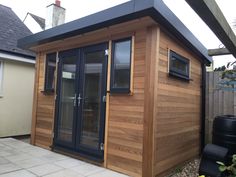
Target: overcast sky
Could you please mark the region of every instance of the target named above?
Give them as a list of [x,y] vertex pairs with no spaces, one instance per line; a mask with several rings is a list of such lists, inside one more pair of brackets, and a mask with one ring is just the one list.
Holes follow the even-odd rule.
[[[215,48],[222,47],[222,44],[215,35],[209,28],[200,18],[189,6],[185,1],[186,0],[164,0],[164,1],[168,6],[181,20],[192,32],[203,44],[207,49],[211,49]],[[236,21],[236,14],[235,10],[236,4],[236,0],[216,0],[217,3],[221,9],[230,25],[233,26],[233,22]],[[213,57],[214,61],[214,67],[219,67],[226,64],[231,61],[233,61],[236,59],[231,55],[224,55],[226,56],[221,56]],[[175,2],[177,3],[172,3]]]
[[[212,48],[216,48],[220,46],[221,42],[217,38],[188,5],[184,0],[163,0],[168,6],[180,19],[193,33],[208,49]],[[71,21],[90,14],[128,1],[129,0],[61,0],[61,6],[66,8],[66,22]],[[0,4],[2,4],[12,8],[15,13],[23,20],[27,13],[30,12],[41,17],[45,18],[46,12],[46,6],[54,2],[54,0],[0,0]],[[229,24],[233,24],[234,18],[236,21],[236,14],[235,10],[236,4],[236,0],[216,0],[221,9],[228,20]],[[217,67],[235,59],[229,55],[227,56],[219,57],[215,57],[215,66]]]

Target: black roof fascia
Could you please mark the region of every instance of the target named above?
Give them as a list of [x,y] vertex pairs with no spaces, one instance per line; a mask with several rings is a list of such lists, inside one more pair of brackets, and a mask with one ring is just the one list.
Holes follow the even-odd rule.
[[177,38],[184,42],[187,45],[191,47],[193,51],[199,55],[208,64],[212,63],[212,58],[207,55],[207,50],[196,38],[183,24],[165,4],[162,0],[133,0],[123,4],[113,7],[79,19],[56,27],[47,30],[33,35],[25,37],[25,38],[18,40],[18,46],[25,49],[35,46],[47,43],[85,33],[93,31],[98,29],[128,21],[138,18],[148,16],[152,17],[156,21],[167,28],[170,32],[175,34]]
[[[151,3],[145,4],[145,6],[137,5],[141,3],[135,3],[135,1],[130,1],[125,3],[105,10],[70,22],[38,33],[33,35],[28,36],[22,39],[18,40],[18,46],[26,49],[30,47],[61,39],[70,37],[95,30],[104,27],[120,23],[144,16],[149,14],[141,11],[142,9],[145,11],[149,10],[145,7],[152,7]],[[142,4],[142,0],[137,0],[140,1]],[[146,1],[149,2],[149,0]]]
[[[212,57],[209,56],[208,53],[207,49],[205,47],[194,35],[177,17],[164,3],[162,0],[156,0],[154,4],[154,6],[156,10],[156,12],[151,15],[154,20],[159,23],[166,27],[168,30],[175,34],[175,37],[184,42],[187,46],[191,47],[191,50],[199,55],[200,57],[205,59],[207,65],[211,65],[209,64],[213,62]],[[162,16],[162,18],[159,17]]]

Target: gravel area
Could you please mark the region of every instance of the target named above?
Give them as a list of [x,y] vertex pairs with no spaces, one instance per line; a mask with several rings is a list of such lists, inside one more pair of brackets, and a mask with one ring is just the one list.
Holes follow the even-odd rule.
[[167,177],[198,177],[199,175],[198,176],[198,171],[200,160],[201,159],[195,159],[191,161],[185,165],[181,167],[177,167],[172,173],[166,176]]

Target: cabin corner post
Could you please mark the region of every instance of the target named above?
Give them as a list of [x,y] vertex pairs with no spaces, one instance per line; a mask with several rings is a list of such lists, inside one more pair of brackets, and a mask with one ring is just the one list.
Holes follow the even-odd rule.
[[39,73],[39,64],[40,54],[37,54],[35,66],[35,72],[34,87],[33,104],[32,115],[31,130],[31,134],[30,143],[33,145],[35,145],[35,136],[36,122],[37,114],[36,116],[37,109],[38,89]]
[[201,97],[202,101],[201,102],[202,106],[201,104],[201,139],[200,152],[202,153],[203,150],[205,145],[205,122],[206,112],[205,114],[206,108],[206,89],[205,91],[206,87],[206,66],[203,62],[201,66],[202,72],[202,77],[201,94],[202,96]]
[[160,28],[157,26],[152,26],[147,28],[146,48],[145,75],[145,86],[144,91],[145,95],[144,102],[144,121],[143,150],[143,157],[142,176],[145,177],[155,177],[154,170],[154,118],[156,114],[155,104],[156,100],[157,93],[158,73],[157,67],[158,67],[159,44],[160,34]]

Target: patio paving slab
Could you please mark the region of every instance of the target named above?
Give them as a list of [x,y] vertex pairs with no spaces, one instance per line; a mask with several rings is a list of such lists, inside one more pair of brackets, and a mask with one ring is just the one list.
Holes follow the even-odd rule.
[[0,165],[0,174],[3,174],[9,172],[15,171],[21,169],[21,168],[16,165],[15,165],[11,163],[7,163],[9,164],[4,164]]
[[27,169],[38,176],[42,176],[53,173],[53,172],[57,172],[63,169],[63,168],[60,167],[52,164],[46,164],[38,166],[37,166]]
[[71,170],[72,170],[80,174],[85,176],[89,176],[95,174],[99,174],[97,173],[101,172],[105,170],[105,168],[103,168],[93,165],[87,163],[85,164],[76,166],[71,168]]
[[0,176],[1,177],[37,177],[37,176],[25,170],[18,170],[20,171],[16,171],[1,175]]
[[66,168],[70,168],[80,165],[87,164],[85,162],[74,159],[68,158],[70,159],[66,159],[58,161],[53,164],[55,164],[61,167]]
[[74,171],[73,171],[69,169],[64,169],[64,170],[51,174],[44,176],[45,177],[85,177],[82,175],[80,175]]
[[33,157],[29,155],[25,153],[26,154],[20,153],[16,154],[7,156],[5,156],[5,160],[6,159],[14,163],[15,162],[25,160],[32,158]]
[[3,157],[0,157],[0,165],[6,164],[11,162],[7,160]]
[[46,163],[45,160],[42,159],[37,157],[32,157],[32,158],[20,161],[14,162],[13,163],[20,167],[25,169],[30,168],[32,167],[41,165]]
[[0,138],[0,177],[129,177],[127,176],[110,170],[79,160],[47,150],[40,148],[12,138]]

